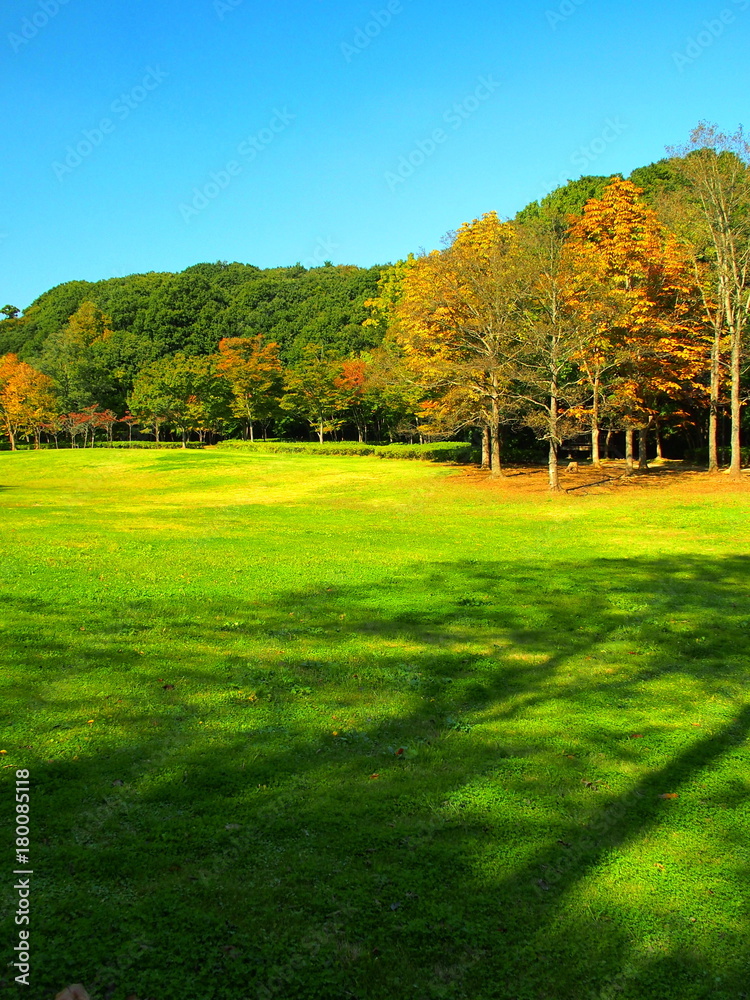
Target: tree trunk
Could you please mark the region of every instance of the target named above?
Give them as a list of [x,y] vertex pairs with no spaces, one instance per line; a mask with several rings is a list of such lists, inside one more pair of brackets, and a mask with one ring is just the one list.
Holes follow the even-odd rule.
[[600,438],[599,415],[599,379],[597,375],[594,384],[594,395],[592,413],[591,442],[592,444],[592,463],[594,467],[598,468],[601,462],[600,453]]
[[639,429],[639,463],[638,467],[640,471],[649,471],[647,450],[648,448],[648,427],[643,427]]
[[486,470],[490,469],[491,451],[490,437],[491,437],[489,424],[485,424],[482,429],[482,450],[481,469]]
[[741,385],[741,330],[734,328],[732,335],[731,372],[731,461],[729,471],[729,478],[737,481],[741,480],[741,399],[740,395]]
[[250,437],[251,443],[254,443],[255,438],[254,437],[254,432],[253,421],[250,421],[249,424]]
[[608,460],[611,458],[611,450],[610,452],[611,445],[611,441],[613,434],[613,432],[610,428],[607,432],[605,443],[605,455]]
[[159,444],[160,440],[160,429],[158,421],[155,424],[155,443]]
[[502,475],[501,460],[501,445],[499,415],[499,406],[497,398],[493,396],[492,403],[491,444],[491,457],[490,462],[491,476],[498,477]]
[[557,389],[556,383],[554,380],[550,388],[549,435],[549,455],[548,459],[549,487],[552,492],[558,492],[562,489],[559,484],[558,465],[558,401],[556,393]]
[[17,451],[16,438],[15,434],[9,427],[7,431],[12,451]]
[[625,452],[626,470],[627,474],[632,473],[634,465],[633,463],[634,447],[634,432],[632,428],[625,429]]
[[660,461],[664,459],[662,443],[662,439],[658,422],[655,426],[656,457]]
[[324,435],[324,425],[321,419],[318,424],[318,431],[319,443],[323,445]]
[[721,341],[721,329],[717,322],[714,326],[714,337],[712,346],[710,376],[710,399],[708,445],[709,450],[708,473],[715,474],[719,472],[718,447],[718,436],[720,389]]

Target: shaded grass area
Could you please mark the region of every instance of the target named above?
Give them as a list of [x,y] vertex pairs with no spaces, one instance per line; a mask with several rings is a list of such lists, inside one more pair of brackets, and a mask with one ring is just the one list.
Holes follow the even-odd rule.
[[[416,464],[212,453],[83,455],[70,453],[3,457],[4,540],[0,594],[3,653],[0,748],[5,750],[1,800],[10,815],[13,765],[33,771],[33,997],[50,998],[67,982],[84,981],[96,1000],[222,998],[551,998],[740,998],[748,991],[748,682],[750,565],[743,554],[748,499],[742,491],[715,499],[671,492],[566,500],[509,499],[473,490],[444,469]],[[4,940],[16,942],[10,899],[0,912]]]

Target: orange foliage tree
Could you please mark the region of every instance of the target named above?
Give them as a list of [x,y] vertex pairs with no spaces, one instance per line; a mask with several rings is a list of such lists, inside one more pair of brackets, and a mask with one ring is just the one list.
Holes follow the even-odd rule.
[[282,370],[276,343],[264,343],[261,335],[249,338],[225,338],[220,341],[217,368],[218,374],[226,378],[230,385],[233,397],[231,408],[233,415],[245,421],[252,441],[254,437],[253,423],[260,420],[264,426],[277,408],[282,386]]
[[581,317],[585,331],[580,350],[581,370],[590,381],[594,398],[591,413],[594,436],[598,437],[598,410],[604,374],[610,375],[610,397],[626,430],[627,466],[632,467],[634,428],[640,431],[640,466],[647,468],[647,435],[663,399],[686,400],[702,394],[701,379],[709,363],[710,344],[702,320],[700,298],[689,256],[680,242],[660,222],[655,212],[641,200],[642,191],[629,181],[617,179],[606,188],[601,197],[588,202],[581,217],[571,227],[567,251],[573,281],[570,300]]
[[509,365],[528,292],[528,275],[517,230],[511,223],[502,223],[493,211],[460,227],[445,249],[408,260],[403,271],[401,296],[392,310],[394,334],[430,400],[442,402],[443,411],[452,399],[461,404],[463,415],[456,408],[456,424],[466,421],[466,403],[471,401],[470,421],[482,427],[490,442],[490,463],[493,474],[500,475],[500,427],[511,411],[508,391]]
[[16,450],[18,434],[34,434],[37,448],[39,444],[39,433],[43,426],[53,418],[57,408],[52,380],[13,354],[8,354],[0,359],[0,418],[4,434],[8,437],[12,450]]

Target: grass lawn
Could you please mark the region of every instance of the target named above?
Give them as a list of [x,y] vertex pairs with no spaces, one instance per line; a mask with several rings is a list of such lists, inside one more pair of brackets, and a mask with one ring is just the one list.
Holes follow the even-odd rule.
[[[606,1000],[736,1000],[750,995],[749,627],[748,489],[720,481],[714,494],[701,483],[552,498],[486,482],[464,470],[425,463],[223,451],[80,451],[0,453],[0,500],[2,504],[0,786],[6,891],[1,908],[5,994],[47,1000],[70,982],[84,982],[95,1000],[345,1000]],[[31,988],[14,984],[13,784],[16,767],[31,770]]]

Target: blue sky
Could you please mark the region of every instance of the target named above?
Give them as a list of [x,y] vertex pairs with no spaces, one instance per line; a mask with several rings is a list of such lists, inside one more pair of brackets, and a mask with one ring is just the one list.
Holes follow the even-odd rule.
[[239,0],[14,0],[0,14],[3,144],[0,166],[3,217],[0,221],[0,298],[22,308],[53,284],[154,270],[178,270],[200,261],[235,260],[266,266],[331,261],[366,266],[398,259],[411,251],[439,246],[443,233],[491,209],[506,217],[570,177],[628,171],[664,156],[664,145],[681,143],[698,120],[707,119],[732,132],[744,119],[749,76],[750,0],[629,0],[526,0],[524,4],[431,0],[277,0],[273,4]]

